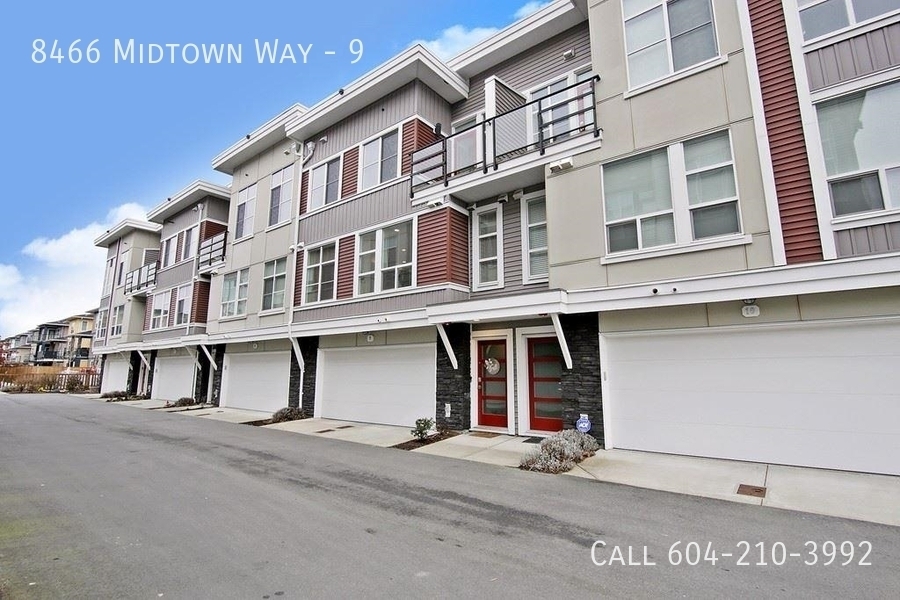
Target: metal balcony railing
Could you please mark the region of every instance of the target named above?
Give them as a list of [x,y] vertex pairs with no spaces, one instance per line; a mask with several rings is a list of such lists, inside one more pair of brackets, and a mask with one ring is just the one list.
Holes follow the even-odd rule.
[[198,254],[198,264],[200,269],[214,265],[225,260],[227,230],[200,242]]
[[125,289],[125,294],[133,294],[155,285],[156,281],[158,267],[156,262],[143,266],[126,274]]
[[416,192],[441,183],[447,187],[451,179],[480,170],[486,175],[490,169],[497,170],[502,162],[537,151],[543,155],[548,147],[587,133],[598,138],[600,131],[596,117],[594,88],[599,77],[595,76],[588,80],[579,82],[484,121],[468,129],[455,133],[411,154],[410,196],[414,197]]

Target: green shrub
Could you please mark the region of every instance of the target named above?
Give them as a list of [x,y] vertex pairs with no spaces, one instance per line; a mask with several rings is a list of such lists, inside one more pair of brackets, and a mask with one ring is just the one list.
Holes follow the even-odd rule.
[[520,469],[550,473],[559,473],[568,471],[585,458],[592,456],[600,447],[596,439],[589,435],[575,430],[565,430],[544,439],[538,448],[534,449],[523,457],[520,463]]
[[415,423],[415,428],[409,432],[421,441],[425,440],[428,436],[434,424],[434,420],[430,418],[418,418]]
[[285,407],[274,413],[271,419],[271,423],[279,423],[303,419],[307,418],[305,413],[300,407]]
[[68,377],[65,381],[64,388],[66,392],[71,393],[77,393],[83,391],[85,387],[81,380],[73,377]]

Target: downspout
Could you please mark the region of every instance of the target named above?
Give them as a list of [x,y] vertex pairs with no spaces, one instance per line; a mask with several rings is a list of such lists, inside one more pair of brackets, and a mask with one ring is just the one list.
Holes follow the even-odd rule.
[[[299,252],[303,249],[298,241],[300,220],[299,217],[300,196],[302,189],[298,189],[298,209],[294,213],[292,217],[293,223],[293,241],[291,248],[294,254],[294,263],[292,283],[290,300],[291,304],[291,309],[288,313],[288,333],[292,348],[298,364],[300,372],[300,383],[298,393],[298,407],[302,408],[303,388],[303,384],[305,376],[305,364],[299,344],[292,332],[293,318],[294,311],[293,311],[299,277],[297,271],[299,264]],[[301,172],[298,181],[298,186],[302,188],[302,163],[301,165]]]

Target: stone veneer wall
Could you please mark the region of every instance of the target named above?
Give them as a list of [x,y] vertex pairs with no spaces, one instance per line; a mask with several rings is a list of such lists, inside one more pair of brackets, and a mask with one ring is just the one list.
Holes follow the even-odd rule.
[[[305,365],[304,380],[300,382],[300,367],[292,350],[291,355],[291,361],[288,406],[293,407],[300,406],[308,417],[313,417],[315,406],[315,393],[318,347],[319,337],[314,337],[298,338],[298,341]],[[300,400],[301,387],[302,389],[302,407]]]
[[[471,331],[469,324],[450,324],[445,326],[446,332],[457,359],[459,369],[453,369],[450,359],[439,337],[437,341],[436,376],[436,424],[438,428],[461,430],[470,429],[471,379],[470,351]],[[451,404],[450,418],[445,417],[445,404]]]
[[591,433],[602,445],[604,441],[601,384],[601,370],[599,348],[599,319],[596,313],[560,315],[560,320],[572,358],[573,366],[571,370],[563,369],[561,381],[563,404],[563,429],[573,429],[581,413],[587,414],[592,424]]
[[221,392],[223,368],[224,364],[225,344],[215,345],[212,352],[217,368],[213,373],[213,381],[212,398],[208,400],[208,401],[215,406],[219,406]]

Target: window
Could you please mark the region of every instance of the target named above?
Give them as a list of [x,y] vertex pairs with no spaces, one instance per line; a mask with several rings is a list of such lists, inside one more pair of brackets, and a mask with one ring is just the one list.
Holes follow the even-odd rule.
[[109,258],[107,261],[106,271],[105,271],[103,287],[103,295],[105,296],[109,295],[112,291],[113,282],[115,273],[115,258]]
[[478,115],[474,115],[452,124],[452,130],[453,136],[447,139],[449,166],[449,170],[454,173],[460,173],[473,168],[481,163],[481,153],[480,148],[481,144],[480,129],[476,128],[478,121]]
[[361,189],[364,190],[398,177],[398,169],[399,135],[397,131],[393,131],[362,146],[362,166]]
[[194,226],[183,231],[183,239],[181,260],[188,260],[194,257],[196,253],[196,246],[198,237],[197,235],[198,227]]
[[[529,97],[530,101],[543,100],[531,105],[530,129],[532,143],[539,143],[538,112],[540,108],[544,144],[566,138],[569,133],[575,130],[583,132],[585,127],[593,124],[593,115],[591,111],[579,112],[591,105],[592,99],[590,95],[578,97],[590,91],[593,74],[589,66],[581,68],[565,77],[536,89],[532,90]],[[570,118],[565,118],[572,113]]]
[[315,209],[338,200],[339,196],[340,166],[340,158],[336,158],[313,169],[311,176],[311,187],[309,205],[309,209]]
[[271,188],[268,225],[271,226],[290,220],[291,213],[293,164],[283,169],[272,174],[271,179]]
[[361,295],[409,287],[413,286],[412,228],[412,220],[360,235],[357,246],[358,252],[357,293]]
[[113,308],[110,324],[110,337],[120,336],[122,334],[124,318],[124,305],[118,305]]
[[474,282],[474,288],[502,287],[502,265],[501,212],[499,206],[486,209],[476,209],[473,220],[474,232],[473,238]]
[[163,241],[162,248],[161,268],[165,268],[173,265],[176,260],[177,236],[173,236]]
[[249,269],[242,269],[242,270],[230,273],[224,276],[221,307],[221,317],[226,317],[242,315],[246,313],[246,309],[249,281]]
[[900,83],[894,83],[817,104],[817,114],[834,216],[838,216],[900,207],[900,138],[897,134],[900,129],[900,113],[896,110],[900,102]]
[[150,329],[156,329],[163,328],[168,326],[168,320],[171,298],[171,290],[153,295]]
[[333,300],[335,295],[335,265],[336,251],[335,244],[332,243],[307,251],[306,260],[305,289],[305,302],[310,303]]
[[264,263],[263,295],[262,310],[266,310],[279,309],[284,307],[285,288],[286,278],[286,257]]
[[603,182],[608,251],[612,253],[683,243],[741,232],[737,193],[729,133],[723,131],[603,166]]
[[896,0],[798,0],[801,26],[804,40],[810,40],[850,26],[852,24],[857,24],[900,9],[900,3]]
[[189,323],[192,298],[192,285],[185,285],[178,288],[177,292],[176,309],[176,325],[181,325]]
[[106,335],[106,327],[108,310],[100,310],[97,315],[96,324],[96,339],[103,339]]
[[127,251],[122,254],[119,263],[117,272],[118,272],[116,284],[117,287],[120,287],[124,285],[125,275],[125,271],[127,259]]
[[253,234],[253,227],[255,208],[255,202],[257,194],[257,184],[253,184],[239,192],[238,196],[237,215],[235,229],[235,240],[241,239]]
[[81,327],[80,331],[84,332],[85,331],[89,329],[88,325],[88,321],[82,318],[81,323]]
[[636,87],[688,68],[716,56],[718,52],[710,0],[623,0],[625,24],[625,39],[630,86]]
[[525,273],[525,281],[547,278],[548,272],[548,253],[546,211],[545,198],[541,197],[525,201],[523,205],[524,212],[523,225],[523,241]]

